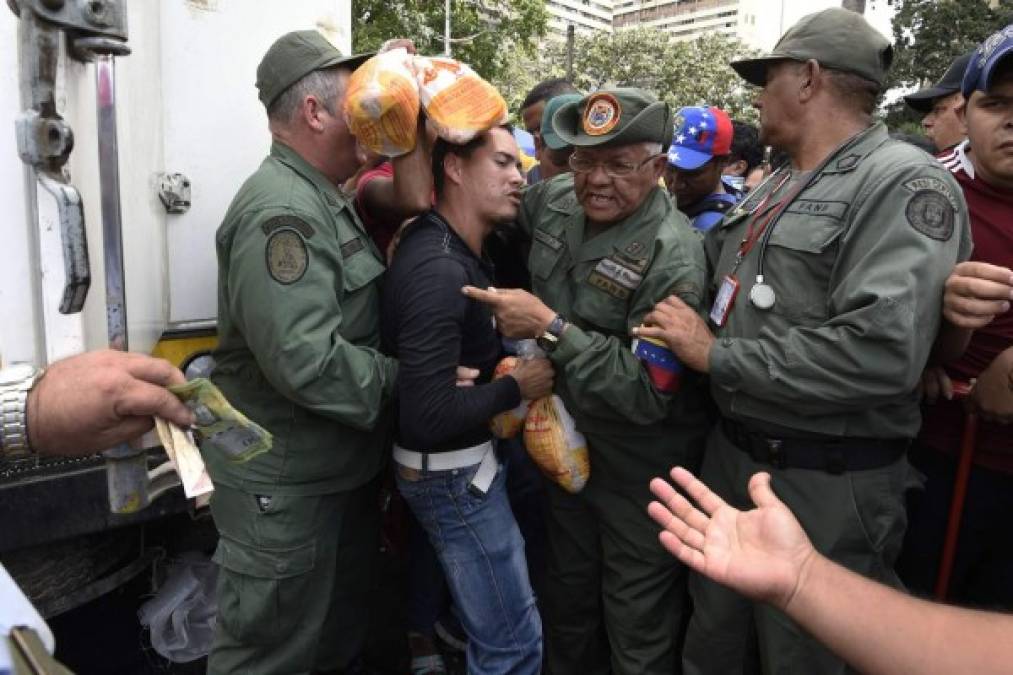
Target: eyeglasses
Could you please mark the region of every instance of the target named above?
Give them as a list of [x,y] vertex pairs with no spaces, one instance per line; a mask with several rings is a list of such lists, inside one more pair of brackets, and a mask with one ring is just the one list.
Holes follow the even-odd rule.
[[612,160],[604,162],[594,162],[575,153],[570,157],[568,162],[571,170],[577,173],[590,173],[598,166],[602,167],[607,176],[614,178],[623,178],[628,177],[639,171],[653,160],[665,154],[663,153],[655,154],[638,163],[634,163]]

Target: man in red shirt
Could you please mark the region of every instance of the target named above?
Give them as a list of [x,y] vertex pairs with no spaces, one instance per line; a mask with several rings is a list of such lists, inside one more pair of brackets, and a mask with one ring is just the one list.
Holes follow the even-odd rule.
[[[990,316],[970,335],[963,356],[925,371],[926,407],[923,426],[912,453],[912,462],[927,475],[925,492],[914,497],[905,549],[897,567],[906,584],[914,590],[929,593],[934,586],[953,489],[955,466],[967,409],[979,414],[976,451],[965,504],[960,541],[950,585],[952,601],[1013,609],[1013,538],[1009,537],[1008,514],[1013,511],[1013,402],[1013,314],[1010,308],[1008,282],[1013,262],[1013,24],[986,40],[973,56],[964,77],[962,89],[966,102],[960,112],[968,131],[968,139],[939,157],[963,188],[968,207],[974,243],[973,257],[958,267],[950,282],[967,283],[967,277],[980,277],[976,282],[1006,278],[1006,284],[994,284],[1006,296],[993,304]],[[952,399],[952,382],[976,382],[966,404]]]

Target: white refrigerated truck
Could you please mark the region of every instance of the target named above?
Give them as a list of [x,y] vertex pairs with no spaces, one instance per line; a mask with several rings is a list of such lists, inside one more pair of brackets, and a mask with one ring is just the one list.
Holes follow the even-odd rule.
[[[0,6],[0,240],[0,362],[45,365],[65,355],[108,346],[164,356],[194,373],[204,367],[201,358],[215,343],[216,291],[215,231],[233,194],[266,154],[270,144],[265,115],[254,88],[255,68],[272,40],[291,29],[317,28],[347,54],[350,50],[351,0],[7,0],[8,9]],[[149,438],[146,448],[118,448],[110,456],[71,460],[0,460],[0,558],[46,617],[56,615],[106,593],[147,568],[158,554],[147,531],[175,517],[185,530],[195,512],[163,469],[164,455]],[[138,468],[153,477],[149,486],[127,495],[109,493],[107,475]]]

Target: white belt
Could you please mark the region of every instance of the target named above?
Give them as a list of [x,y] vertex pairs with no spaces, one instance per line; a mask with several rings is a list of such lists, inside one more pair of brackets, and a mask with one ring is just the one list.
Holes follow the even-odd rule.
[[499,468],[491,440],[481,444],[461,450],[431,453],[418,452],[395,445],[393,451],[393,459],[399,465],[422,472],[445,471],[480,465],[469,486],[484,495],[488,490]]

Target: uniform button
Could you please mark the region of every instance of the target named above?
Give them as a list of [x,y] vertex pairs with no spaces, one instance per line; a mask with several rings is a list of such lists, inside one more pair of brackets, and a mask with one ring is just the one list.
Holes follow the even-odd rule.
[[287,563],[278,561],[275,566],[275,571],[279,573],[283,573],[287,571]]
[[728,348],[732,346],[733,342],[734,341],[730,338],[726,337],[721,339],[721,343],[724,347]]
[[459,470],[455,469],[453,470],[452,471],[452,475],[457,476],[459,472]]

